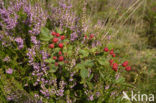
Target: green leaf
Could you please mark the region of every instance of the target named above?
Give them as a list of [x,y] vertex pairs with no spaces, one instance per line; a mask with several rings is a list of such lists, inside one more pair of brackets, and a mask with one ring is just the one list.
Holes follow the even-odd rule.
[[110,42],[107,46],[109,50],[113,49],[114,47],[115,46],[111,43]]
[[89,82],[93,77],[93,74],[92,73],[88,79]]
[[121,85],[128,87],[134,88],[136,87],[130,84],[124,83]]
[[66,51],[68,55],[68,56],[72,56],[74,49],[70,44],[67,48],[67,51]]
[[92,83],[91,82],[87,82],[87,83],[89,87],[90,88],[94,88]]
[[115,83],[124,83],[125,82],[125,78],[123,77],[118,78],[116,81],[115,79]]
[[40,40],[43,41],[48,41],[52,39],[53,37],[51,34],[50,36],[50,32],[48,28],[44,27],[41,28]]
[[54,63],[56,61],[52,59],[46,59],[45,62],[48,63]]
[[104,73],[100,72],[99,72],[101,77],[104,78]]
[[55,47],[54,52],[59,52],[60,50],[60,48],[56,48]]
[[80,58],[83,58],[88,56],[89,54],[89,52],[85,50],[80,50],[80,53],[83,55],[80,55]]
[[56,103],[66,103],[63,99],[59,99],[61,100],[56,101]]
[[59,66],[60,64],[61,66],[65,63],[63,62],[59,62]]
[[54,53],[58,53],[60,50],[60,48],[55,48],[54,51]]
[[84,79],[87,77],[88,77],[88,70],[84,68],[82,68],[80,72],[81,77]]
[[65,38],[64,43],[68,43],[69,41],[70,40],[66,39]]
[[60,29],[56,28],[56,32],[60,34],[62,34],[62,31]]
[[57,71],[58,68],[53,64],[49,64],[50,69],[49,72],[53,73]]
[[98,63],[101,65],[105,65],[106,63],[104,58],[100,58],[99,60],[98,58]]
[[69,55],[67,56],[72,56],[72,50],[68,50],[67,54]]
[[78,69],[82,69],[86,67],[82,64],[77,64],[75,68]]
[[93,48],[89,50],[91,51],[89,52],[93,52],[94,53],[97,49],[98,48]]
[[94,64],[92,60],[88,60],[84,62],[84,64],[86,67],[90,67],[94,66]]

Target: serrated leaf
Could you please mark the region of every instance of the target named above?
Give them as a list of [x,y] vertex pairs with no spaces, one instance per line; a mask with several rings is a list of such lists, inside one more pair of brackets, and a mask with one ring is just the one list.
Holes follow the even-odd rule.
[[124,83],[122,85],[133,88],[134,88],[136,87],[130,84]]
[[40,39],[42,41],[48,41],[52,39],[53,37],[54,36],[50,35],[50,32],[48,28],[44,27],[41,28]]
[[125,82],[125,78],[123,77],[119,77],[116,81],[115,79],[115,83],[124,83]]
[[82,64],[78,64],[78,66],[77,64],[75,68],[78,69],[82,69],[86,67]]
[[105,65],[106,64],[105,59],[98,59],[98,63],[101,65]]
[[90,67],[94,66],[94,64],[92,60],[88,60],[84,62],[84,64],[86,67]]
[[83,68],[80,70],[80,74],[83,79],[86,79],[84,78],[88,77],[88,70],[84,68]]
[[56,48],[55,47],[54,52],[59,52],[60,50],[60,48]]
[[97,48],[93,48],[89,50],[91,51],[89,52],[93,52],[94,53],[95,52]]
[[92,73],[88,79],[89,82],[93,77],[93,74]]
[[57,101],[55,102],[57,103],[64,103],[66,102],[62,99],[61,99]]
[[49,72],[53,73],[57,71],[58,68],[53,64],[49,64],[50,69]]
[[101,72],[99,72],[101,77],[104,78],[104,74]]
[[80,50],[80,53],[83,55],[80,55],[80,58],[83,58],[88,56],[89,55],[88,51],[84,50]]
[[59,62],[59,65],[63,65],[65,63],[63,62]]
[[69,55],[67,56],[72,56],[72,50],[68,50],[67,54]]
[[93,84],[91,82],[87,82],[87,83],[89,87],[89,88],[93,88]]
[[46,59],[45,62],[48,63],[54,63],[56,61],[52,59]]
[[56,32],[60,34],[62,34],[62,31],[60,29],[56,28]]
[[115,46],[111,43],[110,42],[107,46],[109,50],[113,49],[114,47]]

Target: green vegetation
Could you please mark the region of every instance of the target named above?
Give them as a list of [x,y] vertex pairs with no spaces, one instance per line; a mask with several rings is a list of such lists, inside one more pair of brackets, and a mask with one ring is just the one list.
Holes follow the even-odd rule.
[[[31,1],[23,0],[24,1],[16,0],[4,0],[0,2],[0,103],[57,103],[115,103],[132,103],[135,101],[122,100],[122,92],[125,91],[130,96],[132,90],[136,93],[140,92],[142,94],[153,94],[156,96],[156,0],[29,0]],[[128,61],[128,65],[123,66],[124,61]],[[125,68],[130,66],[130,70]]]

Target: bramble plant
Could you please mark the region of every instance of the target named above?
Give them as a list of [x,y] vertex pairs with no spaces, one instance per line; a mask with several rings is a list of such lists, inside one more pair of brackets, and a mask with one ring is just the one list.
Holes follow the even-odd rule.
[[[125,61],[123,64],[118,63],[117,64],[118,60],[115,56],[114,50],[111,47],[107,48],[108,47],[103,48],[103,46],[99,44],[95,44],[95,46],[91,46],[96,40],[96,36],[93,35],[95,34],[90,34],[87,36],[85,35],[74,41],[69,41],[70,37],[69,35],[65,33],[72,32],[66,30],[62,31],[58,30],[58,28],[56,32],[49,33],[51,32],[45,27],[41,29],[41,34],[40,34],[44,42],[46,42],[43,46],[43,48],[47,46],[47,50],[49,55],[49,58],[45,60],[45,61],[49,67],[49,70],[45,77],[48,77],[48,80],[52,81],[55,83],[53,85],[45,84],[42,81],[40,85],[44,86],[43,90],[40,90],[45,97],[52,98],[54,99],[57,98],[62,101],[68,98],[69,101],[74,101],[74,102],[83,100],[84,101],[93,101],[101,103],[105,100],[111,101],[111,100],[108,95],[112,95],[114,94],[110,94],[114,91],[112,90],[109,91],[110,93],[107,93],[107,89],[112,87],[116,85],[124,87],[123,86],[124,82],[124,78],[123,77],[119,77],[119,73],[124,70],[123,69],[122,67],[126,67],[125,69],[126,71],[130,71],[131,69],[128,65],[128,61]],[[119,91],[116,95],[120,95]],[[65,96],[66,94],[66,98],[62,98]],[[123,65],[121,66],[119,68],[119,65]],[[49,44],[49,49],[48,47]],[[82,98],[84,99],[79,99]]]

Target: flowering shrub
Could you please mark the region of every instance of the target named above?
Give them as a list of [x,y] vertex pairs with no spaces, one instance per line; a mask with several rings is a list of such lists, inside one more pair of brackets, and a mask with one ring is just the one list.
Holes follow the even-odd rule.
[[[61,25],[61,29],[57,25],[54,30],[49,25],[49,20],[51,17],[46,16],[46,12],[40,6],[40,4],[36,4],[32,5],[24,0],[15,2],[12,2],[7,9],[2,1],[1,3],[0,14],[0,22],[1,20],[0,29],[0,35],[0,54],[1,52],[0,61],[0,75],[14,83],[16,85],[20,85],[21,94],[26,98],[30,98],[26,102],[47,102],[51,103],[56,102],[61,103],[68,102],[66,103],[79,102],[95,102],[99,103],[106,102],[110,103],[115,102],[121,102],[121,92],[129,87],[128,86],[125,81],[125,78],[121,76],[120,72],[130,71],[131,68],[128,61],[121,63],[122,60],[120,61],[112,47],[108,44],[104,44],[97,39],[96,34],[88,33],[80,33],[77,28],[75,29],[71,28],[71,25],[66,25],[57,24]],[[7,90],[12,92],[13,90],[9,86],[6,91],[2,89],[7,87],[0,87],[0,91],[5,99],[4,100],[8,101],[19,102],[21,97],[15,89],[15,94],[11,94],[10,92],[6,92]],[[3,84],[6,82],[0,78],[1,83]],[[30,101],[31,96],[35,97]],[[63,23],[67,22],[65,19]],[[23,101],[26,99],[22,99]]]

